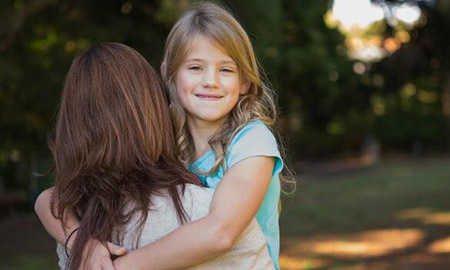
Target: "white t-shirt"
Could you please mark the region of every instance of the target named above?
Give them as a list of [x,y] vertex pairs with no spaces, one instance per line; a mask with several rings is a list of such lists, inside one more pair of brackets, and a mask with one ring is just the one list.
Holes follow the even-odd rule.
[[[249,225],[242,233],[231,250],[224,254],[187,269],[192,270],[204,270],[209,269],[232,270],[238,269],[253,270],[274,270],[274,265],[268,253],[266,239],[258,223],[253,219]],[[144,225],[137,245],[141,247],[156,241],[180,226],[178,220],[175,208],[171,199],[166,192],[160,196],[155,195],[152,199],[152,206]],[[191,221],[199,219],[208,215],[210,205],[214,190],[209,189],[187,183],[184,195],[181,199],[184,208]],[[127,226],[124,233],[124,241],[123,246],[130,250],[134,247],[138,234],[136,228],[138,220],[136,216]],[[67,261],[63,246],[58,244],[57,251],[60,269],[64,269]]]

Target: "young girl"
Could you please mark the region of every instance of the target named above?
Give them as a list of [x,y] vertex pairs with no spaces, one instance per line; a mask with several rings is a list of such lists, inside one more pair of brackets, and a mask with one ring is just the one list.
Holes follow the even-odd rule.
[[[66,256],[69,252],[59,245],[57,250],[61,269],[89,269],[82,262],[83,254],[89,253],[89,237],[103,241],[113,241],[131,249],[151,243],[176,228],[187,219],[194,220],[206,216],[213,194],[212,190],[201,187],[198,178],[186,171],[177,159],[168,106],[157,76],[144,58],[131,48],[117,43],[103,43],[95,45],[75,59],[67,76],[54,135],[50,143],[56,169],[56,180],[53,194],[57,216],[66,222],[65,214],[69,211],[76,214],[80,221],[76,238],[71,247],[71,260]],[[192,270],[221,269],[233,269],[274,270],[273,264],[265,247],[264,235],[254,219],[241,235],[233,250],[217,258],[195,266]],[[107,270],[112,268],[102,267]]]
[[[275,120],[276,110],[271,93],[261,77],[256,59],[248,36],[238,22],[228,12],[214,4],[202,3],[194,6],[183,15],[170,32],[166,45],[164,60],[161,69],[164,81],[168,87],[171,103],[171,109],[179,152],[179,158],[189,170],[199,175],[203,185],[216,189],[209,211],[208,216],[184,225],[152,244],[138,249],[114,261],[115,269],[178,269],[199,263],[231,249],[237,238],[255,215],[267,240],[267,248],[275,266],[278,270],[279,241],[278,208],[280,189],[279,175],[283,166],[277,143],[270,129]],[[92,256],[88,264],[93,265],[92,269],[101,269],[98,262],[98,256]]]

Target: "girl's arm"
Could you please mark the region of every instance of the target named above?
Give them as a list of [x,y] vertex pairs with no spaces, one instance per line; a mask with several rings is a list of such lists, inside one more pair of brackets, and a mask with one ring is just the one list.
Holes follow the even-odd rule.
[[65,230],[61,220],[54,217],[51,211],[51,207],[50,203],[53,192],[53,187],[43,191],[38,197],[35,204],[35,211],[44,227],[51,236],[60,244],[64,245],[68,235],[79,226],[79,222],[75,216],[71,213],[68,213],[67,218],[66,226]]
[[[69,234],[74,230],[79,227],[79,221],[73,213],[68,213],[66,220],[66,226],[65,230],[61,220],[53,216],[50,203],[53,192],[53,187],[42,192],[38,197],[35,204],[35,211],[47,232],[60,244],[64,245]],[[109,242],[106,247],[96,240],[92,239],[94,247],[93,247],[89,261],[83,261],[83,269],[100,270],[115,270],[110,257],[110,253],[117,256],[124,255],[127,251],[125,248],[117,246]],[[76,231],[68,243],[68,248],[70,249],[76,237]]]
[[114,264],[117,270],[131,270],[150,269],[154,270],[165,269],[177,269],[189,267],[221,254],[231,249],[235,241],[255,215],[262,202],[270,182],[275,162],[274,157],[255,156],[243,160],[232,166],[225,175],[215,192],[211,204],[210,211],[207,217],[192,222],[182,226],[155,242],[131,252],[126,255],[115,260]]

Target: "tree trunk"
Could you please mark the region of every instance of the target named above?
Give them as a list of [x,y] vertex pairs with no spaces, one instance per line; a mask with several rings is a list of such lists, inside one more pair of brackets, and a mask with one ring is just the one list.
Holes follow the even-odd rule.
[[442,81],[443,81],[442,88],[443,86],[442,93],[442,99],[443,113],[445,121],[445,136],[446,140],[447,150],[450,151],[450,71],[446,70],[442,71],[443,76]]

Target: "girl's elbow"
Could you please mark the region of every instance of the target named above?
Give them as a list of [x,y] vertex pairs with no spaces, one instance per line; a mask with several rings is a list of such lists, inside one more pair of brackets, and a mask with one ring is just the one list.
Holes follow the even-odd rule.
[[40,193],[38,197],[37,197],[34,205],[34,209],[35,213],[39,216],[46,210],[46,208],[50,206],[50,202],[52,193],[51,189],[47,189]]
[[232,248],[234,244],[234,240],[230,238],[225,237],[221,237],[223,238],[217,240],[216,243],[216,248],[219,253],[223,253],[228,252]]
[[233,247],[235,243],[237,238],[232,231],[228,229],[225,227],[219,225],[215,231],[214,234],[215,241],[214,239],[216,249],[219,253],[223,253],[229,251]]
[[35,213],[39,215],[40,212],[42,207],[42,203],[43,191],[36,199],[34,206],[34,209]]

